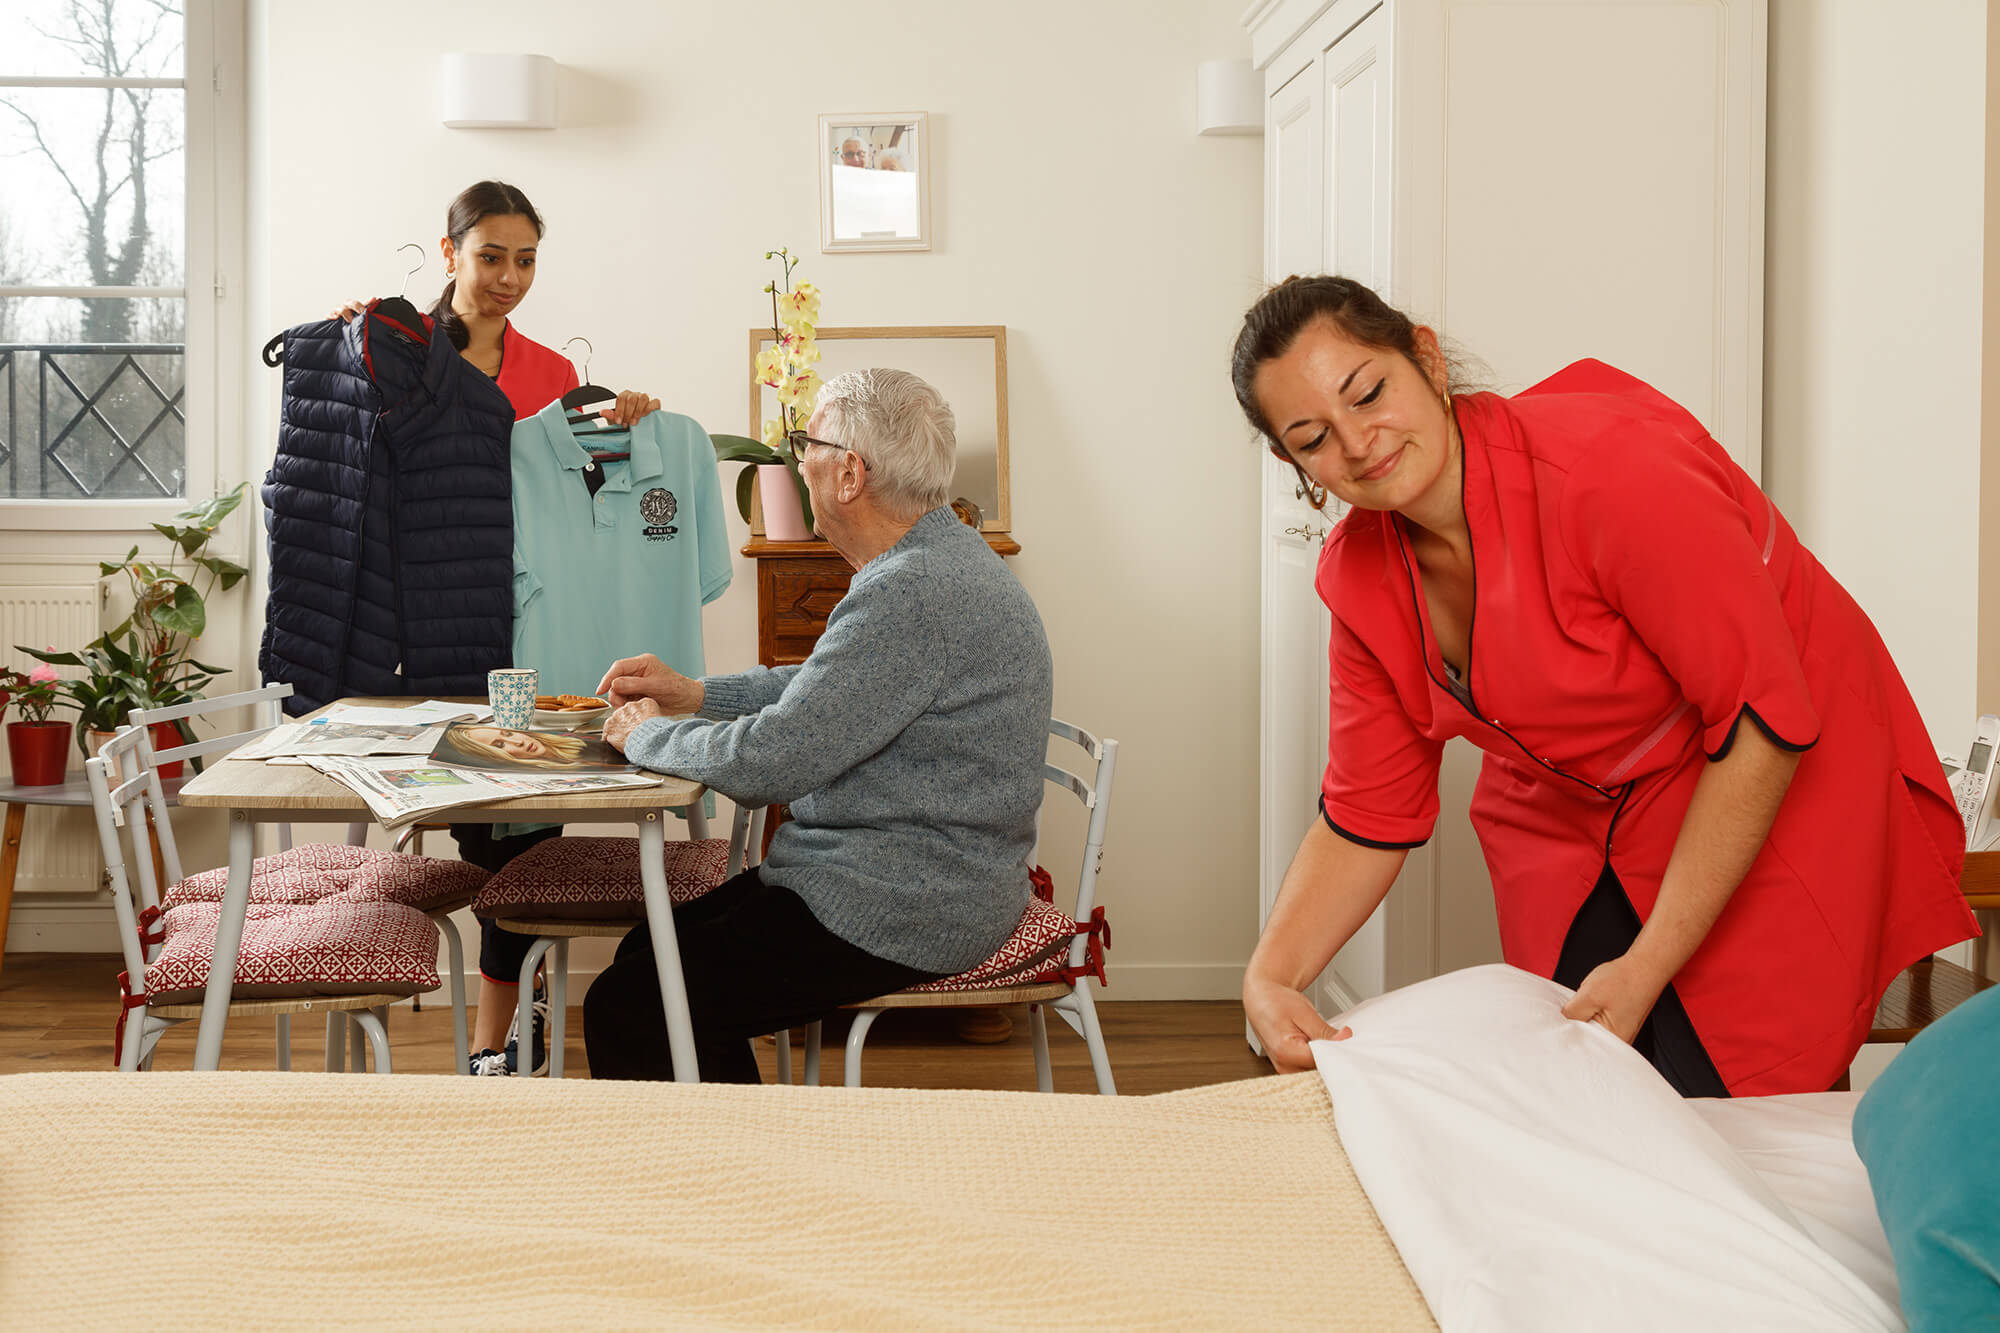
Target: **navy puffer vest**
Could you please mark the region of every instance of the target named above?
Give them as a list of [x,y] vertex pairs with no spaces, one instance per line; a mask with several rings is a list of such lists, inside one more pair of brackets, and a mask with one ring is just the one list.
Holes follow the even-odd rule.
[[512,611],[511,405],[498,387],[439,336],[426,344],[372,310],[362,318],[302,324],[284,333],[284,395],[278,451],[262,489],[269,542],[270,587],[259,665],[264,681],[292,683],[291,712],[304,712],[345,695],[484,695],[487,670],[509,664]]

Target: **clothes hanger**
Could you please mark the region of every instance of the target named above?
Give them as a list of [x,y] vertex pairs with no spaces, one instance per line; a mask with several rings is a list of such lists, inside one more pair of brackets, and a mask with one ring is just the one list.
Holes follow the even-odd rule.
[[[580,414],[577,410],[595,403],[616,402],[617,394],[604,387],[592,384],[589,380],[589,361],[595,350],[586,337],[574,337],[563,344],[563,350],[566,356],[568,346],[579,341],[585,343],[586,355],[582,370],[582,383],[562,396],[560,402],[565,411],[565,420],[574,432],[583,423],[602,420],[601,410]],[[593,462],[623,461],[629,459],[629,452],[593,452],[590,456]],[[581,433],[592,433],[602,427]]]
[[418,253],[416,265],[406,272],[397,296],[378,300],[372,313],[377,317],[388,321],[421,344],[428,344],[429,337],[423,317],[405,295],[409,277],[422,270],[425,260],[423,247],[416,243],[407,243],[397,248],[399,253],[404,250],[414,250]]

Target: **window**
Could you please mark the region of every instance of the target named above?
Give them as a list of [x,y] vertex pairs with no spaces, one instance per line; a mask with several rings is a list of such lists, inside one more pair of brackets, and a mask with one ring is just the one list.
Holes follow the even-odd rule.
[[[215,195],[218,129],[241,121],[221,114],[222,49],[240,50],[240,6],[227,0],[13,0],[0,18],[0,527],[41,527],[59,511],[73,524],[80,507],[97,515],[86,527],[144,526],[155,508],[178,509],[183,498],[208,494],[216,484],[216,303],[221,291],[216,219],[225,213]],[[219,42],[218,9],[237,22],[237,40]]]

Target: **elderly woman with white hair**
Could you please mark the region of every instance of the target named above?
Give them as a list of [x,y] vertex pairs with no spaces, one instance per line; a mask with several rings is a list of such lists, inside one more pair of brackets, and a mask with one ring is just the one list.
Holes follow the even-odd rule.
[[[759,1082],[747,1037],[809,1023],[842,1006],[968,969],[998,950],[1025,913],[1052,697],[1052,665],[1044,630],[1031,599],[980,536],[945,504],[956,463],[953,413],[936,390],[911,373],[882,369],[844,373],[826,384],[807,430],[790,436],[820,532],[857,571],[806,663],[689,680],[649,655],[615,662],[598,688],[620,706],[606,721],[604,738],[646,768],[700,781],[743,804],[788,803],[792,818],[775,832],[765,861],[674,912],[702,1076],[710,1081]],[[585,1041],[594,1077],[670,1079],[672,1070],[649,930],[630,932],[585,997]]]

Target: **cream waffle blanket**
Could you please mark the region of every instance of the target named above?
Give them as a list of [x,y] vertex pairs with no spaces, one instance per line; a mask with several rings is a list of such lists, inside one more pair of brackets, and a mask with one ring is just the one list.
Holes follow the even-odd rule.
[[0,1078],[0,1317],[9,1329],[677,1327],[863,1329],[1038,1327],[1429,1330],[1435,1324],[1347,1164],[1320,1078],[1306,1073],[1141,1098],[843,1088],[679,1086],[406,1076],[169,1072],[22,1075]]

